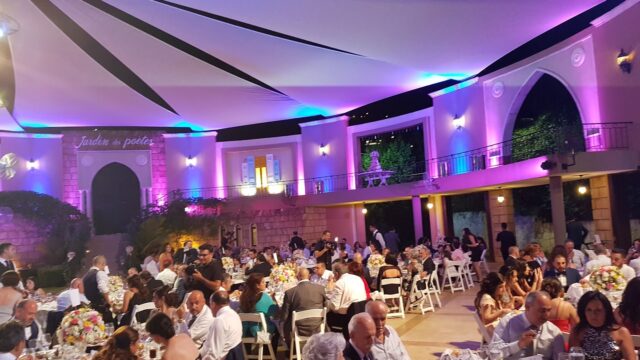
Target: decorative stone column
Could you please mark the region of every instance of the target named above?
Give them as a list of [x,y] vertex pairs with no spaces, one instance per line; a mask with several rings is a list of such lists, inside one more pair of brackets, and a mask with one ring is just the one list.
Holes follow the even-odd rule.
[[512,191],[511,189],[488,190],[488,207],[489,211],[488,218],[491,239],[486,239],[489,245],[489,240],[493,245],[494,261],[499,262],[503,262],[502,256],[500,250],[501,244],[496,241],[497,235],[501,230],[501,223],[507,223],[507,229],[515,233],[514,205]]
[[548,179],[550,180],[549,185],[551,202],[552,212],[552,218],[554,237],[556,245],[563,245],[566,239],[566,229],[565,206],[564,202],[562,178],[559,176],[553,176]]
[[606,246],[611,249],[615,243],[615,238],[613,228],[612,216],[611,185],[611,178],[607,175],[595,177],[589,179],[591,196],[593,221],[594,221],[595,232]]
[[444,210],[443,201],[445,200],[444,196],[440,195],[429,195],[429,202],[433,204],[432,208],[428,210],[429,214],[431,237],[432,244],[436,244],[439,238],[443,237],[445,233],[445,223],[446,215]]
[[420,196],[415,195],[411,197],[412,205],[412,209],[414,229],[414,234],[416,241],[423,235],[422,210],[422,205],[421,201]]

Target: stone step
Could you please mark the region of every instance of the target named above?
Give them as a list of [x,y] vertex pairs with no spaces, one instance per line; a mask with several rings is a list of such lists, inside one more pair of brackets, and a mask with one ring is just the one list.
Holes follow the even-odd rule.
[[107,263],[111,273],[115,273],[119,270],[118,257],[124,250],[125,244],[129,242],[130,237],[129,234],[123,233],[118,233],[120,234],[95,235],[91,238],[87,244],[87,249],[88,251],[85,258],[85,267],[84,271],[88,270],[91,266],[92,258],[98,255],[103,255],[107,258]]

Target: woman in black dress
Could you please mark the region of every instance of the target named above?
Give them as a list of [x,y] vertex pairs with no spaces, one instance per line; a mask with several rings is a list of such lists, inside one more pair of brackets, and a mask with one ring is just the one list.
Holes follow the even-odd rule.
[[[133,308],[137,305],[143,304],[152,301],[152,297],[151,294],[147,288],[142,282],[138,275],[131,275],[127,280],[128,289],[125,293],[124,297],[122,310],[124,314],[119,325],[122,326],[130,325],[132,317]],[[143,314],[139,313],[135,315],[140,322],[145,322],[148,316],[150,311],[148,310]]]
[[462,238],[463,251],[471,251],[471,261],[473,265],[475,271],[478,277],[478,281],[482,282],[483,277],[482,274],[482,270],[480,262],[483,249],[481,245],[478,241],[475,235],[471,232],[469,228],[464,228]]

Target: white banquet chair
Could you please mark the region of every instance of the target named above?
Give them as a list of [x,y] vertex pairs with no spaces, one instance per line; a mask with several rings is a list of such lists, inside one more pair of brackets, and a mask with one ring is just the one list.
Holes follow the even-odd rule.
[[131,319],[130,326],[135,327],[133,326],[138,325],[136,314],[143,311],[156,309],[154,302],[149,302],[137,305],[133,307]]
[[[276,360],[276,358],[271,342],[265,343],[260,343],[256,337],[243,337],[241,341],[244,359],[249,360],[253,359],[260,360],[267,359]],[[242,322],[257,323],[259,326],[259,331],[263,332],[267,332],[267,324],[263,313],[238,313],[239,316]],[[251,345],[251,348],[258,347],[258,354],[248,354],[247,349],[245,345]],[[266,345],[269,355],[264,355],[264,348]]]
[[443,291],[446,287],[450,288],[451,293],[455,293],[455,291],[465,291],[464,269],[465,263],[464,261],[447,261],[446,263],[444,275],[444,282],[442,287]]
[[290,347],[290,360],[296,359],[298,360],[302,360],[302,349],[301,344],[307,341],[311,336],[299,336],[298,330],[296,322],[301,320],[313,318],[321,318],[322,320],[319,333],[322,334],[325,332],[326,322],[326,315],[327,311],[325,307],[321,309],[313,309],[301,311],[292,311],[292,335]]
[[[387,315],[388,318],[397,317],[405,318],[404,307],[402,295],[402,278],[389,278],[387,279],[382,279],[380,283],[380,292],[384,301],[397,299],[398,303],[398,310],[394,312],[390,311]],[[384,285],[398,285],[398,290],[396,293],[386,294],[384,291]]]

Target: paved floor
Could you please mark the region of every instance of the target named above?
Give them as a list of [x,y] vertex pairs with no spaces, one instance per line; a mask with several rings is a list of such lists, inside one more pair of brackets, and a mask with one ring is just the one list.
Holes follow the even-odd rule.
[[463,293],[459,292],[452,294],[448,291],[441,294],[442,308],[436,308],[436,312],[429,312],[424,315],[412,313],[406,315],[405,319],[389,319],[387,323],[398,331],[412,359],[438,359],[442,351],[447,348],[466,348],[477,349],[480,345],[481,337],[478,332],[472,315],[474,298],[479,288],[477,282],[475,287]]

